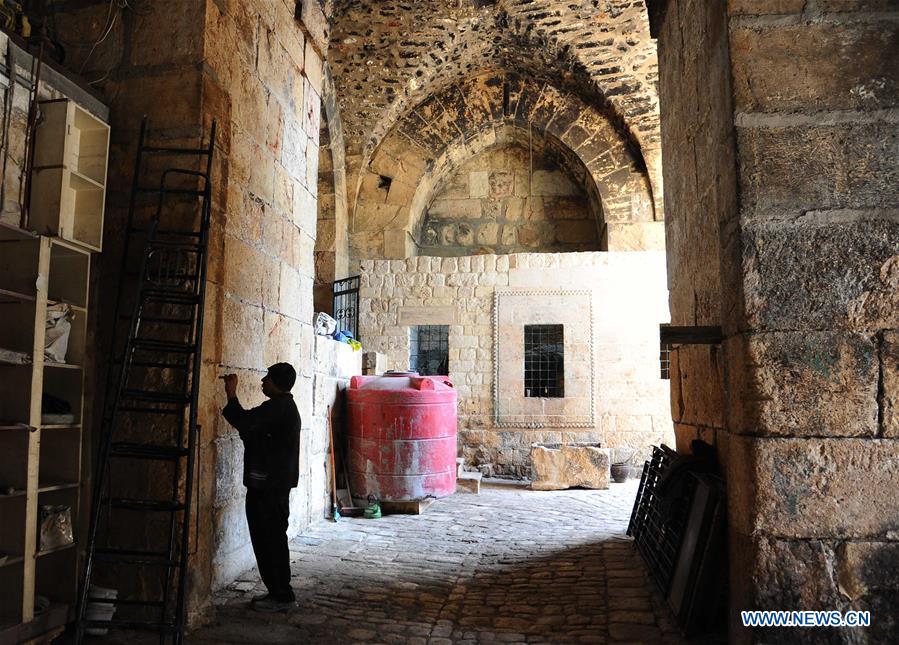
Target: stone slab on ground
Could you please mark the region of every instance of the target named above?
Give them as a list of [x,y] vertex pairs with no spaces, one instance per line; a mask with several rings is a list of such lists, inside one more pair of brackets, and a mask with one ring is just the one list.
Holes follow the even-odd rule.
[[610,479],[610,448],[600,448],[597,444],[532,444],[531,449],[531,457],[534,476],[531,486],[533,490],[559,490],[577,487],[596,489],[608,489]]
[[457,476],[457,493],[468,493],[479,494],[482,478],[483,477],[481,473],[469,472],[466,471]]

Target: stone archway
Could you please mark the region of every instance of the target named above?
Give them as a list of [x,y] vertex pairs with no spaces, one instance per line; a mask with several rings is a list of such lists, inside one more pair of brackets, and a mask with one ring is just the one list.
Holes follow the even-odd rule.
[[559,142],[584,169],[585,183],[601,200],[607,250],[644,250],[664,248],[662,215],[655,209],[648,174],[638,154],[633,153],[627,139],[604,114],[570,94],[563,93],[550,84],[491,69],[460,83],[449,85],[407,113],[388,133],[359,177],[351,210],[351,241],[354,257],[406,257],[411,254],[408,233],[415,229],[430,195],[443,174],[477,152],[490,138],[490,131],[510,124],[538,132]]

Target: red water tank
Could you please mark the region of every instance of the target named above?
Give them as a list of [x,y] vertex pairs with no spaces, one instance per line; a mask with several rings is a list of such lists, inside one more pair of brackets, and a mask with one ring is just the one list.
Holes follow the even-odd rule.
[[419,376],[414,373],[388,373],[382,376],[353,376],[348,392],[349,424],[349,473],[353,495],[362,496],[373,495],[383,501],[413,501],[431,497],[444,497],[454,493],[456,485],[457,426],[457,394],[449,378],[444,376]]

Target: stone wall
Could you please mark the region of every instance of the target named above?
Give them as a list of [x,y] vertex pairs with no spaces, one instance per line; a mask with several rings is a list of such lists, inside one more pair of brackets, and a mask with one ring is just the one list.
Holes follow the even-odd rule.
[[[298,21],[295,2],[248,1],[184,2],[165,0],[144,5],[139,11],[102,0],[75,0],[56,3],[57,23],[72,68],[81,70],[107,98],[111,108],[112,138],[105,238],[109,241],[97,265],[99,305],[107,315],[99,337],[109,331],[108,314],[114,298],[133,159],[141,115],[150,114],[153,140],[168,145],[197,146],[215,118],[219,127],[213,174],[214,188],[200,402],[200,470],[196,547],[189,573],[189,613],[194,621],[206,611],[211,590],[248,565],[249,541],[244,531],[242,488],[233,476],[212,477],[217,471],[232,474],[241,456],[235,433],[219,415],[225,401],[218,375],[226,371],[241,375],[240,396],[248,403],[259,401],[259,380],[266,366],[278,361],[292,362],[300,374],[294,392],[308,438],[313,436],[313,284],[323,60],[327,49],[323,15],[317,2],[302,2]],[[321,516],[315,510],[321,469],[307,470],[292,503],[296,522],[307,522]],[[108,36],[94,47],[90,46],[108,28]]]
[[[895,568],[899,509],[894,496],[899,449],[895,426],[895,354],[899,306],[899,199],[896,138],[899,73],[894,65],[899,14],[892,2],[805,1],[697,3],[681,1],[652,2],[659,46],[672,319],[682,324],[723,324],[726,339],[721,350],[682,349],[673,364],[673,405],[680,435],[713,436],[705,428],[717,428],[719,452],[726,466],[731,540],[731,641],[736,642],[891,642],[899,631],[894,609],[899,590]],[[804,629],[750,630],[739,625],[739,609],[871,610],[872,627],[828,633]]]
[[[530,475],[529,446],[531,442],[598,441],[613,447],[631,446],[645,450],[650,444],[673,441],[668,399],[668,382],[660,378],[658,325],[668,320],[662,253],[655,252],[595,253],[484,255],[457,258],[419,257],[403,260],[362,262],[360,333],[365,349],[385,353],[387,369],[408,369],[410,324],[449,324],[449,373],[459,393],[460,450],[470,464],[483,465],[489,473],[525,478]],[[528,306],[518,314],[523,325],[532,311],[560,296],[559,291],[587,292],[591,306],[564,299],[557,323],[566,323],[566,347],[579,328],[594,343],[566,353],[566,381],[574,376],[569,370],[580,362],[591,369],[578,373],[578,379],[595,384],[586,391],[593,405],[589,423],[574,423],[564,428],[547,421],[544,428],[497,426],[494,383],[498,361],[503,359],[494,339],[495,294],[526,291]],[[562,411],[562,422],[578,411]],[[503,346],[512,345],[519,335],[514,334]],[[586,329],[592,314],[592,335]]]
[[[300,444],[300,473],[298,487],[291,492],[291,513],[288,534],[294,536],[311,524],[324,518],[329,511],[330,481],[329,457],[330,443],[327,421],[328,407],[335,409],[334,431],[340,433],[344,420],[342,413],[344,392],[352,375],[361,374],[361,352],[354,352],[350,345],[317,336],[314,341],[314,356],[299,376],[313,382],[314,400],[311,409],[302,412],[303,422]],[[216,491],[215,506],[229,521],[219,521],[216,526],[217,547],[215,551],[213,589],[225,586],[241,573],[256,566],[244,515],[244,488],[242,484],[243,446],[237,434],[229,433],[216,438],[217,463],[215,473]],[[264,399],[256,386],[256,392],[241,399],[245,407],[261,403]]]
[[535,147],[525,147],[512,143],[498,144],[464,162],[437,193],[426,211],[419,242],[419,254],[426,256],[460,256],[481,253],[508,253],[542,251],[600,251],[599,228],[602,216],[593,212],[599,204],[592,205],[585,191],[562,167],[539,135]]

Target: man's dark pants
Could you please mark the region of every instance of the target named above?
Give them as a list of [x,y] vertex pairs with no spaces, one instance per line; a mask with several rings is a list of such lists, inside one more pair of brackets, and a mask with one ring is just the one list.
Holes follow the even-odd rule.
[[289,511],[289,497],[290,489],[255,489],[249,488],[246,497],[246,512],[249,531],[261,578],[266,586],[272,599],[279,601],[291,601],[296,598],[290,584],[291,575],[287,534]]

